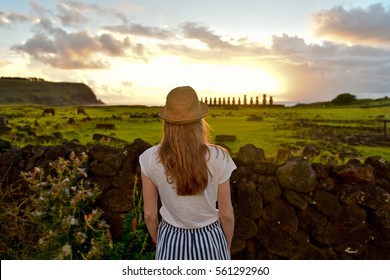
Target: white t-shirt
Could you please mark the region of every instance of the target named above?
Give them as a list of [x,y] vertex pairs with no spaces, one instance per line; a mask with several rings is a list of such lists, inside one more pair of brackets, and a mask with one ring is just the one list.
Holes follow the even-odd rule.
[[215,146],[210,146],[210,158],[207,163],[209,170],[212,175],[208,179],[208,185],[202,194],[189,196],[178,196],[173,184],[168,183],[163,166],[158,160],[158,154],[159,144],[146,150],[139,158],[141,169],[146,176],[151,178],[152,181],[157,187],[162,204],[160,211],[161,216],[165,221],[174,226],[187,229],[204,227],[218,220],[219,216],[216,206],[218,190],[218,184],[222,183],[229,179],[233,170],[236,169],[236,166],[231,158],[227,153]]

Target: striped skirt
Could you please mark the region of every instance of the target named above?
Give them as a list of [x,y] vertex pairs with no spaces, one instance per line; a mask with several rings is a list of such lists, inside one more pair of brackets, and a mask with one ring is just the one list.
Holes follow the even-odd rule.
[[222,230],[219,220],[203,228],[191,229],[184,229],[175,227],[163,220],[160,223],[158,231],[158,239],[156,251],[156,260],[229,260],[230,258],[225,237]]

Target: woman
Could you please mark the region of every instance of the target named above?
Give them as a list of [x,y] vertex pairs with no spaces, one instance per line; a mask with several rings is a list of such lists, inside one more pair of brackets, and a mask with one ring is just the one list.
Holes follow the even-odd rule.
[[[208,114],[208,105],[199,101],[196,92],[189,86],[175,88],[170,91],[167,97],[165,106],[161,108],[159,115],[164,121],[164,135],[160,143],[145,151],[140,157],[141,172],[144,202],[144,215],[146,224],[153,241],[157,245],[156,254],[156,259],[180,259],[184,260],[193,259],[230,259],[230,250],[234,228],[234,217],[231,199],[229,180],[232,172],[236,167],[228,153],[220,147],[210,144],[208,137],[208,126],[203,118]],[[163,220],[158,221],[158,196],[161,201],[160,213]]]

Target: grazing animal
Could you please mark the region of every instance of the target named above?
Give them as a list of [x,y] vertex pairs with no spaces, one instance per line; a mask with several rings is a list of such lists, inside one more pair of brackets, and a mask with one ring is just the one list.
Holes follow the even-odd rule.
[[79,107],[78,106],[77,111],[78,116],[79,114],[83,114],[86,115],[86,113],[83,107]]
[[110,123],[103,123],[101,124],[96,124],[96,128],[105,129],[114,129],[115,125]]
[[45,108],[42,114],[42,116],[45,116],[47,114],[52,114],[53,117],[55,114],[55,110],[52,108],[47,108],[46,110]]

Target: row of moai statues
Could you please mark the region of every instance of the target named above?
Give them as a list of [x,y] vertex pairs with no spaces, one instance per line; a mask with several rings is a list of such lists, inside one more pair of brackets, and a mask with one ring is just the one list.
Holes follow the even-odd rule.
[[[260,104],[259,97],[257,96],[255,97],[255,101],[253,97],[250,97],[249,104],[248,102],[247,95],[244,95],[243,102],[242,104],[241,102],[241,98],[238,98],[237,104],[234,96],[232,99],[229,97],[225,98],[225,97],[221,98],[220,96],[217,100],[217,98],[209,98],[209,100],[206,96],[205,99],[201,98],[201,101],[211,106],[223,106],[227,105],[228,106],[233,105],[256,106],[263,105],[263,106],[267,105],[267,97],[265,93],[263,96],[262,104]],[[273,98],[274,97],[270,96],[268,105],[273,105]]]

